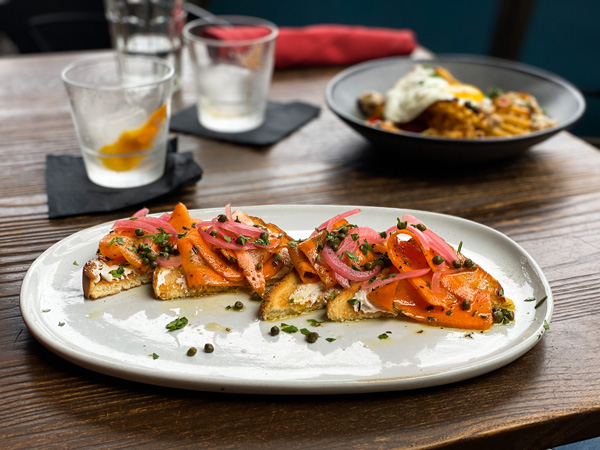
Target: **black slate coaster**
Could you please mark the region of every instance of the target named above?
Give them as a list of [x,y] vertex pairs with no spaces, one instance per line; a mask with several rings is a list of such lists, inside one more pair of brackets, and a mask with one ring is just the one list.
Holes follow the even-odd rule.
[[135,206],[143,206],[145,202],[171,192],[181,187],[196,183],[202,177],[202,169],[194,162],[192,152],[176,153],[177,143],[176,139],[172,139],[169,143],[165,172],[159,180],[145,186],[125,189],[116,189],[99,186],[91,182],[87,176],[82,158],[68,155],[47,155],[46,162],[46,184],[48,197],[49,215],[50,219],[84,214],[102,212],[108,212]]
[[301,127],[320,114],[320,108],[315,106],[300,102],[282,103],[269,101],[266,108],[265,122],[259,128],[247,132],[233,133],[225,133],[212,131],[205,128],[198,122],[197,110],[195,105],[180,112],[171,117],[170,126],[171,131],[178,132],[251,146],[265,146],[274,144]]

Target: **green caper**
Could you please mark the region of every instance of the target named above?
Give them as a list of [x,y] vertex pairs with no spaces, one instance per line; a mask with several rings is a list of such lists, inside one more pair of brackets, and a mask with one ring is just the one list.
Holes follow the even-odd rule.
[[278,335],[280,331],[279,327],[275,326],[274,326],[270,329],[270,333],[273,337],[274,336]]
[[514,312],[513,310],[506,310],[505,315],[506,318],[510,321],[514,321],[515,317]]
[[347,235],[349,230],[348,226],[347,225],[343,225],[339,230],[339,233]]
[[427,230],[426,226],[424,224],[420,223],[416,225],[416,227],[418,230],[423,232]]
[[464,300],[462,303],[462,309],[466,311],[468,311],[471,307],[470,301],[468,300]]
[[444,258],[439,255],[437,255],[432,258],[432,262],[437,265],[438,265],[445,261]]
[[244,306],[243,302],[239,301],[236,301],[233,306],[235,310],[241,310],[245,307]]
[[210,353],[214,352],[214,346],[211,344],[210,343],[206,343],[204,347],[204,352],[206,353]]
[[260,239],[265,240],[267,240],[269,236],[270,235],[266,232],[262,232],[260,235]]
[[154,269],[155,268],[159,265],[158,264],[156,261],[149,261],[149,267]]
[[274,256],[274,260],[281,263],[282,259],[279,253],[276,253]]
[[153,252],[149,252],[147,255],[148,259],[152,261],[156,261],[156,260],[158,256],[157,254]]
[[387,232],[385,231],[383,231],[379,233],[380,237],[385,238],[387,238]]
[[338,239],[341,240],[345,239],[347,237],[347,233],[340,232],[339,234],[338,232]]
[[465,267],[472,269],[475,269],[477,267],[475,263],[470,259],[466,259],[464,263]]
[[250,298],[254,301],[262,301],[262,299],[260,295],[256,292],[253,292]]
[[310,343],[312,343],[316,342],[319,337],[319,334],[316,332],[310,332],[307,336],[306,340]]
[[454,260],[452,263],[454,268],[459,269],[461,268],[461,262],[458,260]]
[[135,229],[135,234],[138,236],[143,236],[145,234],[143,229],[142,228],[139,228]]
[[493,322],[496,323],[501,323],[504,319],[504,315],[501,310],[497,310],[492,313]]
[[261,270],[263,266],[262,265],[261,263],[257,263],[256,266],[256,270]]
[[225,222],[227,222],[229,220],[227,216],[224,214],[220,214],[218,217],[218,221],[222,223]]
[[149,259],[147,258],[143,258],[142,260],[142,264],[147,265],[150,263]]
[[493,305],[492,312],[500,311],[500,307],[496,305],[494,307]]
[[366,262],[363,266],[365,270],[372,270],[374,266],[373,262]]
[[196,355],[197,351],[197,348],[193,347],[190,347],[187,351],[187,356],[192,356]]
[[218,233],[217,230],[213,230],[215,229],[211,230],[210,235],[213,237],[217,236]]

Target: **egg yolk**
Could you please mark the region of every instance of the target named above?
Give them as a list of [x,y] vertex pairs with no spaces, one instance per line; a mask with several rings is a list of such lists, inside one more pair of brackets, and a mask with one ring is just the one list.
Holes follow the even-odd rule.
[[[98,153],[111,155],[128,154],[143,151],[152,148],[155,140],[161,129],[166,117],[166,105],[162,105],[161,107],[154,111],[146,123],[137,129],[133,130],[124,131],[115,143],[102,147]],[[136,167],[142,160],[145,156],[100,157],[99,157],[104,166],[111,170],[118,171],[127,171]]]
[[457,98],[477,102],[482,101],[485,97],[483,93],[476,87],[471,85],[465,84],[451,84],[445,89]]

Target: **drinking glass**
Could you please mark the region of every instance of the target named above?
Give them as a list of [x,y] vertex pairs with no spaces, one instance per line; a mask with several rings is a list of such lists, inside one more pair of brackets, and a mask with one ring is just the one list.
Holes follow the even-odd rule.
[[105,12],[109,23],[112,42],[119,55],[134,55],[153,56],[167,59],[175,68],[174,88],[179,89],[181,82],[181,57],[183,45],[182,31],[186,21],[187,14],[183,6],[183,0],[105,0]]
[[110,55],[77,61],[65,68],[62,75],[70,103],[72,116],[87,175],[92,182],[101,186],[116,188],[125,188],[146,185],[160,178],[164,174],[169,123],[171,110],[170,105],[174,72],[173,66],[164,59],[145,57],[117,57]]
[[184,37],[191,54],[197,97],[198,120],[203,127],[210,130],[229,133],[248,131],[260,127],[264,121],[268,93],[274,65],[274,51],[278,28],[272,23],[262,19],[245,16],[213,16],[210,20],[198,19],[187,24],[184,29]]

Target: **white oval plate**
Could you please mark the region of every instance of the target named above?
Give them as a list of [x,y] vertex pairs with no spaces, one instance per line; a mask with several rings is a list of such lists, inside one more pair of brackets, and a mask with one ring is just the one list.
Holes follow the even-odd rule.
[[[431,327],[406,320],[380,319],[346,323],[323,323],[315,328],[307,319],[325,320],[324,310],[285,320],[286,324],[318,332],[321,338],[311,345],[301,333],[270,335],[271,326],[282,324],[256,320],[259,304],[244,294],[226,295],[164,302],[155,300],[149,285],[98,300],[84,300],[81,280],[83,264],[94,255],[100,238],[109,231],[112,223],[83,230],[53,245],[32,264],[23,281],[20,304],[23,318],[30,331],[47,348],[68,361],[97,372],[139,382],[186,389],[242,393],[287,394],[354,393],[411,389],[451,383],[484,374],[512,362],[533,347],[543,335],[552,315],[553,301],[549,285],[537,264],[517,243],[491,228],[456,217],[421,211],[363,207],[361,213],[351,218],[351,222],[380,230],[389,229],[403,213],[411,213],[455,247],[462,241],[462,252],[500,281],[506,293],[516,304],[516,321],[506,326],[496,326],[484,333]],[[240,208],[251,214],[278,225],[295,238],[307,237],[314,228],[336,214],[350,210],[351,206],[273,205]],[[184,329],[168,332],[166,324],[183,315],[190,321]],[[192,217],[208,219],[222,213],[222,209],[192,210]],[[246,309],[240,313],[226,307],[242,300]],[[214,344],[214,353],[203,353],[204,343]],[[537,308],[528,298],[548,299]],[[190,358],[186,353],[193,345],[199,352]],[[387,331],[389,339],[377,338]]]

